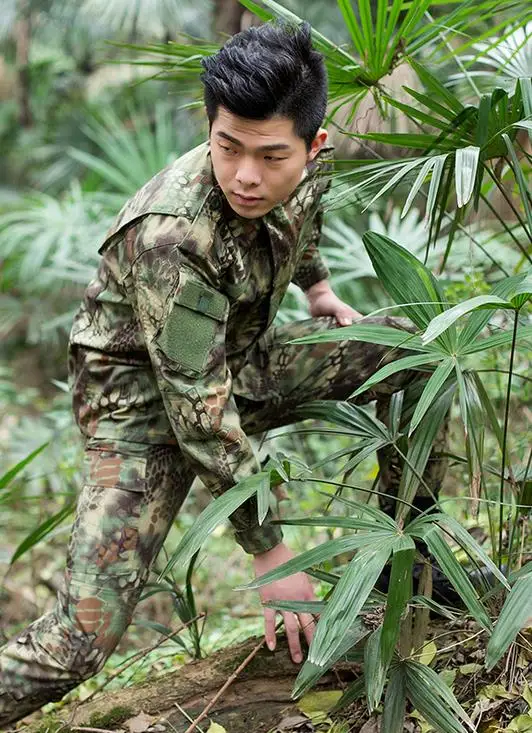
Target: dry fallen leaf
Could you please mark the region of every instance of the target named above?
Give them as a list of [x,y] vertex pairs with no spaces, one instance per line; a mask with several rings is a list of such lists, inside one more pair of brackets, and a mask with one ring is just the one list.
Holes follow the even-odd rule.
[[207,732],[208,733],[227,733],[226,729],[222,726],[215,722],[211,722],[210,726]]
[[130,733],[144,733],[158,720],[158,716],[151,716],[141,711],[138,715],[128,720],[124,724],[129,732]]
[[380,716],[377,718],[373,716],[360,728],[359,733],[379,733],[380,727]]

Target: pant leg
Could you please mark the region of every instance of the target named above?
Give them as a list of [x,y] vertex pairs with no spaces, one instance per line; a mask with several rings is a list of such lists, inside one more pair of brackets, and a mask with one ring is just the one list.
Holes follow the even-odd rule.
[[[394,360],[407,355],[407,351],[369,343],[350,341],[297,345],[288,342],[299,337],[336,327],[334,318],[319,318],[289,324],[271,330],[256,347],[234,381],[234,389],[243,427],[250,434],[262,432],[294,422],[294,410],[302,403],[319,399],[344,400],[380,368]],[[365,392],[354,400],[358,405],[376,400],[378,417],[387,423],[391,394],[402,389],[406,389],[405,406],[415,404],[420,393],[420,383],[426,380],[426,375],[419,371],[405,370],[393,375]],[[402,470],[402,463],[393,449],[384,449],[378,452],[381,492],[397,496]],[[429,459],[423,478],[436,496],[445,473],[445,460],[438,454],[445,444],[447,424],[444,424],[435,442],[437,446]],[[364,318],[364,324],[379,324],[411,330],[409,323],[404,318]],[[426,489],[420,487],[418,500],[428,508],[433,501]],[[395,510],[395,502],[382,496],[381,507],[393,515]]]
[[85,451],[86,471],[71,535],[63,583],[53,610],[34,622],[0,649],[0,729],[47,703],[58,700],[81,682],[99,671],[118,643],[129,623],[153,563],[192,481],[193,474],[186,466],[178,449],[172,446],[100,441],[97,447]]

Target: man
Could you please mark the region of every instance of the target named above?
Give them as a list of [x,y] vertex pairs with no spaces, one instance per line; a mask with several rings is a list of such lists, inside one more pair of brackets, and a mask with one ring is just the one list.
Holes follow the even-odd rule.
[[[125,205],[100,250],[102,257],[98,273],[89,286],[71,331],[69,364],[75,416],[86,442],[85,476],[71,538],[64,584],[54,610],[28,627],[0,651],[0,728],[65,693],[101,669],[126,629],[154,561],[195,475],[217,496],[259,468],[247,436],[293,421],[294,410],[301,402],[319,398],[344,399],[388,357],[387,348],[350,342],[295,347],[287,341],[316,330],[350,324],[359,314],[335,296],[317,249],[321,225],[320,199],[327,186],[330,151],[322,124],[326,110],[327,84],[323,58],[312,49],[309,28],[267,25],[240,33],[204,63],[205,104],[210,126],[209,143],[194,149],[152,179]],[[293,556],[270,517],[259,527],[255,501],[250,501],[232,515],[237,542],[253,556],[256,575],[262,575]],[[312,319],[275,329],[271,324],[290,280],[305,290]],[[304,573],[262,588],[261,599],[313,599],[312,587]],[[285,613],[284,620],[293,661],[302,661],[299,625],[311,640],[314,622],[309,615]],[[274,611],[265,609],[265,636],[270,649],[275,648]],[[410,378],[402,376],[370,393],[365,398],[384,397]]]

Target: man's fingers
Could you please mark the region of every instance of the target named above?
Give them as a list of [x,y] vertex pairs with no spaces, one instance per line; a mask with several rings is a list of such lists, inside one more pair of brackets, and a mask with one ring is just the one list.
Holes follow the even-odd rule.
[[276,613],[275,609],[269,608],[264,608],[265,632],[265,637],[268,648],[272,651],[275,649],[276,644],[275,621]]
[[292,660],[296,663],[300,663],[303,658],[300,641],[299,632],[300,630],[298,622],[295,615],[287,612],[283,614],[285,628],[289,647]]
[[300,624],[308,644],[310,646],[313,636],[315,631],[316,625],[315,621],[312,615],[308,613],[299,613],[299,622]]

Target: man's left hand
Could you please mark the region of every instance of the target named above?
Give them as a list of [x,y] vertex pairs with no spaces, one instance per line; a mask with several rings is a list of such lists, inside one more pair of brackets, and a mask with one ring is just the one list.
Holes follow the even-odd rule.
[[316,283],[305,292],[309,305],[311,317],[330,316],[335,317],[336,321],[339,326],[346,326],[351,325],[354,319],[362,318],[362,315],[335,295],[327,280],[323,280]]
[[[262,603],[283,600],[312,601],[316,600],[312,586],[306,574],[299,572],[288,577],[261,587],[259,591]],[[302,613],[282,612],[290,652],[293,662],[300,663],[303,659],[300,638],[300,629],[304,634],[309,646],[315,630],[315,622],[313,616],[308,613]],[[282,542],[270,550],[254,557],[255,576],[259,577],[281,565],[295,556],[293,552]],[[276,612],[273,608],[264,608],[265,632],[266,643],[269,649],[274,650],[276,643],[275,624]]]

